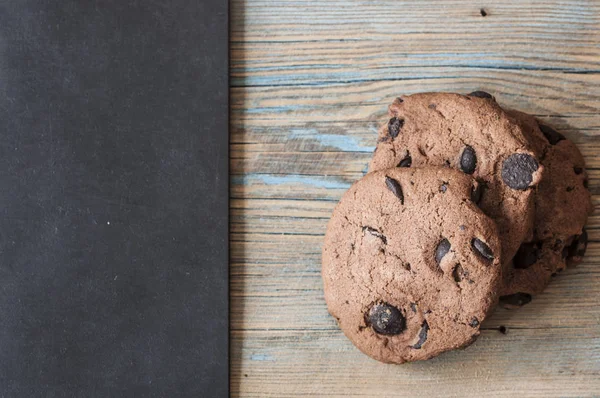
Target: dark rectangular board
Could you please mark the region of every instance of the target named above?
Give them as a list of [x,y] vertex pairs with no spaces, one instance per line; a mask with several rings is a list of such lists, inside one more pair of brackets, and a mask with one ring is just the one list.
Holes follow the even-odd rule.
[[183,1],[77,1],[9,0],[0,3],[0,397],[219,397],[228,395],[228,2],[209,0]]

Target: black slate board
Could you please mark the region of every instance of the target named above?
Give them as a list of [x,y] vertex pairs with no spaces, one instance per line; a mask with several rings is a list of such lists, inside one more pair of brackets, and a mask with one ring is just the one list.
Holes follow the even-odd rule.
[[228,2],[212,0],[182,1],[55,1],[0,1],[0,393],[0,397],[220,397],[228,394]]

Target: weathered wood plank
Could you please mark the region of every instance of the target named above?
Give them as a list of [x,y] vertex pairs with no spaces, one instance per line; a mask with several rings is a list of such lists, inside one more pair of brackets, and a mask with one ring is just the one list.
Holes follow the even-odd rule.
[[503,105],[525,111],[537,115],[580,115],[593,116],[600,107],[600,96],[594,88],[600,78],[600,74],[567,74],[551,71],[539,71],[534,74],[528,71],[496,70],[498,71],[474,70],[466,74],[447,75],[443,70],[438,70],[439,78],[406,80],[396,79],[363,82],[352,84],[334,84],[319,86],[245,87],[231,89],[232,127],[240,127],[240,123],[252,121],[255,126],[286,125],[297,123],[339,121],[381,121],[381,116],[392,99],[399,95],[427,91],[450,91],[466,93],[478,89],[484,89],[494,94]]
[[[600,392],[600,335],[597,327],[567,327],[563,328],[511,329],[504,335],[494,330],[485,330],[476,343],[464,350],[447,353],[430,361],[396,366],[381,364],[361,354],[338,330],[303,330],[233,331],[232,336],[232,353],[234,360],[231,366],[232,373],[241,377],[232,380],[232,394],[253,397],[313,396],[326,397],[364,396],[457,397],[471,396],[484,397],[511,396],[545,397],[558,395],[571,397],[592,396]],[[557,357],[557,349],[562,349],[562,354]]]

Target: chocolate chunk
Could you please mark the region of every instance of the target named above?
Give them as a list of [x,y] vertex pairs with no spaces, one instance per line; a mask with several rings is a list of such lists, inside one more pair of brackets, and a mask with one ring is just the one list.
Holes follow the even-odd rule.
[[568,257],[574,259],[579,262],[585,254],[587,248],[588,240],[588,236],[587,232],[584,228],[581,235],[575,237],[569,248],[568,253]]
[[371,307],[367,318],[367,322],[377,333],[387,335],[397,335],[404,331],[406,327],[405,319],[400,310],[388,303],[380,302]]
[[437,264],[439,265],[444,256],[448,253],[451,247],[450,243],[447,239],[443,238],[440,242],[437,247],[435,253],[435,259]]
[[552,128],[546,125],[540,124],[539,125],[540,129],[551,145],[556,145],[559,141],[564,140],[565,140],[565,137],[561,134]]
[[460,161],[460,168],[463,172],[467,174],[471,174],[475,171],[477,160],[476,155],[474,149],[470,146],[466,146],[462,153]]
[[532,243],[525,243],[521,245],[514,258],[513,261],[514,268],[519,269],[525,269],[536,263],[538,260],[540,255],[539,244],[531,242]]
[[400,132],[400,131],[404,124],[404,119],[400,119],[396,117],[393,117],[389,120],[388,125],[388,130],[389,134],[392,138],[396,138]]
[[399,163],[397,167],[410,167],[412,164],[412,159],[409,153],[407,156],[399,162]]
[[401,186],[400,186],[399,182],[387,176],[386,177],[386,185],[391,192],[400,200],[401,204],[404,204],[404,198]]
[[479,322],[477,318],[475,317],[474,316],[470,322],[469,321],[469,326],[474,327],[475,327],[479,326]]
[[367,226],[365,226],[364,228],[363,226],[363,231],[365,231],[372,235],[377,237],[385,244],[387,244],[387,238],[381,233],[375,229]]
[[533,173],[538,170],[539,165],[535,158],[527,154],[521,153],[510,155],[503,163],[502,170],[502,178],[505,184],[516,190],[526,190],[530,185],[533,180]]
[[475,204],[479,204],[481,201],[485,187],[485,183],[480,181],[476,186],[472,187],[471,198],[471,199]]
[[417,343],[413,345],[414,350],[415,349],[420,349],[426,341],[429,328],[427,321],[424,321],[421,327],[421,329],[419,333],[419,339]]
[[484,242],[477,238],[473,238],[471,242],[471,245],[474,250],[482,257],[488,260],[493,260],[494,258],[493,252],[491,250]]
[[494,99],[494,97],[490,94],[486,92],[482,91],[476,91],[469,93],[468,96],[482,98],[490,99]]
[[525,293],[516,293],[514,294],[500,297],[500,303],[504,305],[515,307],[520,307],[532,301],[532,295]]
[[575,174],[579,175],[580,174],[583,172],[583,168],[581,167],[575,167],[573,168],[575,173]]

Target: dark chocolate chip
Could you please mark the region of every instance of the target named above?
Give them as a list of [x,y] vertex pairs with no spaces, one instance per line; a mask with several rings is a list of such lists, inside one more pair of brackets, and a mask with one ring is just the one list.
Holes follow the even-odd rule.
[[370,309],[367,318],[367,322],[377,333],[387,335],[397,335],[404,331],[406,327],[405,318],[399,309],[387,303],[381,302],[373,305]]
[[507,328],[504,326],[499,326],[498,329],[499,332],[503,334],[507,334],[508,332]]
[[447,239],[443,238],[440,242],[436,248],[435,253],[435,259],[437,264],[439,265],[444,256],[448,253],[451,247],[450,243]]
[[401,204],[404,204],[404,198],[401,186],[400,186],[399,182],[387,176],[386,177],[386,185],[389,190],[400,200]]
[[480,181],[481,182],[478,182],[477,186],[472,187],[471,198],[471,199],[475,204],[479,204],[481,201],[485,187],[485,183]]
[[571,192],[576,188],[572,186],[568,186],[566,189],[567,192]]
[[429,110],[430,109],[436,109],[436,104],[432,104],[434,103],[428,105]]
[[491,250],[488,245],[479,239],[477,238],[473,238],[471,242],[471,245],[474,250],[482,257],[488,260],[493,260],[494,258],[493,252]]
[[477,159],[474,149],[470,146],[466,146],[461,155],[460,162],[460,168],[463,172],[467,174],[471,174],[475,171]]
[[427,321],[423,321],[420,332],[419,333],[419,338],[418,342],[414,345],[413,346],[414,349],[420,349],[426,341],[429,328]]
[[408,153],[406,157],[400,161],[397,167],[410,167],[412,164],[412,159],[409,153]]
[[444,167],[450,168],[451,166],[451,162],[449,160],[445,160],[444,165]]
[[480,14],[482,17],[486,17],[487,16],[487,12],[482,8],[481,10],[480,8]]
[[525,269],[536,263],[538,260],[540,255],[539,244],[531,242],[532,243],[523,243],[518,250],[513,260],[514,268],[519,269]]
[[580,174],[583,172],[583,168],[581,167],[575,167],[573,168],[575,173],[575,174],[579,175]]
[[404,119],[400,119],[396,117],[393,117],[389,120],[388,125],[388,130],[389,134],[392,138],[396,138],[400,132],[400,131],[404,124]]
[[400,97],[397,97],[396,100],[397,102],[402,103],[405,101]]
[[546,125],[540,124],[539,125],[540,129],[551,145],[556,145],[559,141],[564,140],[565,140],[565,137],[561,134],[552,128]]
[[377,237],[385,244],[387,244],[387,238],[381,233],[375,229],[367,226],[365,226],[364,228],[363,226],[363,231],[365,231],[372,235]]
[[490,94],[486,92],[482,91],[476,91],[469,93],[468,96],[482,98],[490,99],[494,99],[494,97]]
[[555,272],[551,274],[551,277],[555,277],[558,276],[558,273]]
[[477,318],[475,317],[474,316],[470,322],[469,321],[469,326],[474,327],[475,327],[479,326],[479,322]]
[[417,312],[417,307],[416,303],[411,303],[410,306],[412,311],[415,313]]
[[444,184],[443,182],[439,189],[440,192],[445,193],[447,190],[448,185],[445,181]]
[[505,296],[501,296],[500,299],[501,304],[518,307],[520,307],[532,301],[532,295],[525,293],[516,293],[514,294]]
[[575,237],[569,248],[569,258],[577,258],[578,261],[584,256],[587,248],[588,240],[588,236],[587,232],[584,228],[581,235]]
[[510,156],[503,162],[502,171],[502,178],[505,184],[509,186],[510,188],[518,190],[526,190],[530,185],[533,180],[533,174],[539,167],[537,160],[528,154],[518,153]]

